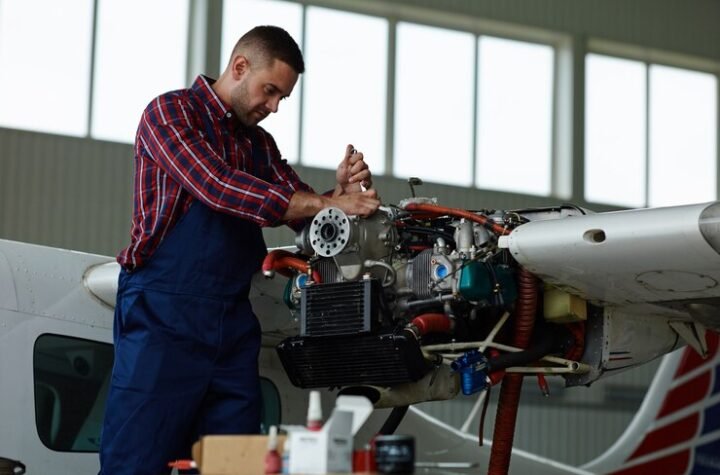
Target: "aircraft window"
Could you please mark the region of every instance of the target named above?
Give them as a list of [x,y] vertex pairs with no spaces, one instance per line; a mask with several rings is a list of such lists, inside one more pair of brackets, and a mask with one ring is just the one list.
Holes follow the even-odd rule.
[[113,348],[111,344],[58,335],[44,334],[36,340],[33,359],[35,415],[37,432],[43,444],[52,450],[78,452],[98,452],[104,409],[113,361]]
[[[36,340],[34,351],[34,394],[36,427],[39,436],[44,445],[53,450],[76,452],[95,452],[99,451],[100,435],[113,362],[113,348],[111,344],[45,333]],[[260,379],[262,399],[261,431],[266,434],[271,425],[279,425],[281,421],[281,404],[279,391],[272,381],[264,377]]]
[[[34,349],[34,393],[36,428],[41,441],[51,450],[78,452],[95,452],[99,451],[100,435],[113,362],[113,348],[111,344],[58,335],[46,334],[37,338]],[[264,377],[260,379],[262,399],[261,431],[266,434],[271,425],[279,425],[281,421],[281,403],[279,391],[272,381]]]

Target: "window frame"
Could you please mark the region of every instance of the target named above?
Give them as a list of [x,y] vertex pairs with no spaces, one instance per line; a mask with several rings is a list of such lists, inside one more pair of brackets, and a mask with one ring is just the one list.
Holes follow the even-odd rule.
[[[643,207],[649,207],[650,187],[650,173],[651,151],[649,146],[650,134],[650,70],[653,65],[664,66],[713,75],[716,80],[716,118],[718,127],[720,127],[720,62],[685,54],[676,53],[626,44],[614,41],[595,38],[589,38],[582,59],[583,76],[582,85],[582,131],[578,132],[584,146],[585,138],[585,123],[587,111],[585,102],[586,86],[585,67],[587,55],[593,54],[634,61],[642,63],[645,69],[645,78],[646,82],[645,95],[646,108],[645,113],[645,167],[644,198]],[[581,186],[574,188],[573,195],[584,203],[588,203],[584,185],[584,174],[586,159],[584,147],[578,159],[582,162],[578,168],[581,172],[578,179],[583,182]],[[715,158],[716,168],[715,173],[716,191],[714,199],[718,199],[720,195],[720,132],[716,132]],[[628,208],[628,206],[610,205],[622,208]],[[602,205],[605,203],[596,203]]]

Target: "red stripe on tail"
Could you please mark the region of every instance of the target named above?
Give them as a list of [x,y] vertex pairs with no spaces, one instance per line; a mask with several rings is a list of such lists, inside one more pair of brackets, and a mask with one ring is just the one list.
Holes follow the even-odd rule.
[[646,434],[642,443],[629,458],[629,460],[687,441],[696,435],[699,427],[699,415],[696,412],[682,419],[655,430]]
[[707,395],[710,388],[711,378],[710,371],[706,371],[701,374],[668,392],[659,412],[657,418],[661,418],[695,403],[701,400]]
[[683,451],[661,458],[654,460],[625,469],[614,472],[611,475],[638,475],[661,474],[681,474],[685,473],[689,465],[690,457],[690,450],[683,450]]

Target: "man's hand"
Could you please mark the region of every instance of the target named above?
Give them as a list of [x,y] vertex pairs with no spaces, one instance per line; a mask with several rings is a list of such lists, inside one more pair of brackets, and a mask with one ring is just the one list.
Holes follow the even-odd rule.
[[349,215],[358,215],[366,217],[372,214],[378,209],[380,202],[376,190],[370,189],[366,191],[361,191],[354,193],[340,195],[329,198],[327,206],[333,206],[340,209]]
[[362,153],[357,151],[350,143],[346,148],[345,156],[337,168],[336,177],[337,184],[333,194],[335,197],[346,194],[361,192],[365,189],[369,189],[372,185],[372,180],[371,173],[368,166],[364,161],[364,157]]

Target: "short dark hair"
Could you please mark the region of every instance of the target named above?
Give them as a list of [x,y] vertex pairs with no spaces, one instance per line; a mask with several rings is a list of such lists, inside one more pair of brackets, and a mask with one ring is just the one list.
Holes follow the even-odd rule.
[[298,45],[288,32],[281,28],[276,26],[264,25],[266,26],[257,26],[246,33],[239,39],[234,48],[232,54],[231,59],[238,54],[255,54],[263,60],[270,62],[277,59],[289,65],[296,73],[300,74],[304,73],[305,68],[302,53]]

